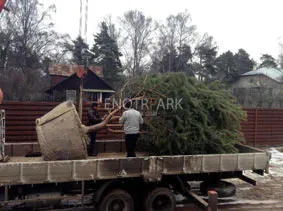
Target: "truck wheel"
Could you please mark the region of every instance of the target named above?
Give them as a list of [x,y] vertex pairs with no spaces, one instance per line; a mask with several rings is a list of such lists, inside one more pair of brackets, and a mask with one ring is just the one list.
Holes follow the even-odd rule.
[[99,211],[133,211],[134,209],[134,203],[132,197],[125,191],[120,189],[116,189],[107,193],[102,199],[102,200],[99,205]]
[[146,196],[145,203],[145,211],[171,211],[175,210],[176,204],[175,196],[174,195],[171,190],[167,189],[169,188],[163,188],[159,187],[154,189]]
[[208,191],[213,190],[217,192],[219,197],[229,197],[235,195],[236,191],[236,186],[233,184],[232,183],[220,180],[221,181],[205,181],[200,184],[200,191],[205,195],[206,195]]

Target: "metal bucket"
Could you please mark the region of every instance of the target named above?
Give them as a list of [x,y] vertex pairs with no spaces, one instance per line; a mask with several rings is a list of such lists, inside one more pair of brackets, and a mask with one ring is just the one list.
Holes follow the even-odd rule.
[[68,160],[85,159],[87,156],[87,147],[86,142],[88,138],[82,129],[81,122],[75,107],[73,103],[69,102],[64,102],[53,109],[42,117],[36,120],[36,129],[39,143],[41,150],[42,155],[44,159],[49,161],[54,160]]

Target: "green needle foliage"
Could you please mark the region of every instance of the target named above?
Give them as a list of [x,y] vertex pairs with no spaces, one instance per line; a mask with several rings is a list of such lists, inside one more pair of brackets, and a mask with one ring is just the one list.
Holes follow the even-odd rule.
[[[236,102],[235,98],[219,83],[214,83],[207,85],[193,78],[188,78],[182,73],[169,73],[167,74],[154,74],[132,80],[124,90],[125,95],[132,98],[142,96],[147,99],[151,98],[155,98],[155,105],[147,109],[147,113],[150,111],[153,115],[145,117],[147,133],[142,135],[139,143],[141,150],[147,151],[152,155],[174,155],[197,154],[232,153],[236,152],[235,144],[245,139],[240,131],[240,122],[246,119],[246,114]],[[172,108],[172,106],[166,107],[167,102],[167,98],[176,99],[175,101],[183,100],[177,108]],[[164,102],[164,106],[157,105],[160,100]]]

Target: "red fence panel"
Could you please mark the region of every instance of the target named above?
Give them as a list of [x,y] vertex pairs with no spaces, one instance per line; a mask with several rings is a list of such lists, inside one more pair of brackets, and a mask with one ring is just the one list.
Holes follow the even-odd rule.
[[[37,142],[37,136],[35,130],[35,120],[54,108],[59,103],[49,102],[6,102],[0,105],[0,109],[5,109],[6,113],[6,142],[11,143],[33,142]],[[241,123],[242,131],[248,145],[260,147],[271,146],[283,146],[283,109],[257,109],[250,108],[244,109],[247,113],[247,121]],[[119,135],[111,133],[105,129],[98,132],[97,137],[98,140],[121,139],[123,135]],[[83,123],[87,123],[87,110],[91,104],[85,104],[83,110]],[[103,117],[108,111],[102,107],[98,108],[100,115]]]
[[[60,103],[46,102],[5,102],[4,104],[0,104],[0,109],[4,109],[6,113],[6,142],[9,143],[34,142],[37,142],[37,137],[35,129],[35,120],[45,114]],[[115,134],[108,132],[105,128],[97,133],[97,140],[121,139],[123,136]],[[83,123],[86,124],[87,122],[87,111],[90,104],[85,104],[83,110]],[[103,107],[99,107],[98,110],[102,118],[107,112]]]
[[247,113],[247,121],[241,123],[243,133],[246,140],[247,144],[258,147],[283,146],[283,109],[259,109],[253,108],[255,109],[244,109]]

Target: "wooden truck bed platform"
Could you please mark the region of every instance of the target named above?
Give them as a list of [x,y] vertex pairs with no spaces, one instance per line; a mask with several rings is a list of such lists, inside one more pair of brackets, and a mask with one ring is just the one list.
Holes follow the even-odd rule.
[[91,158],[84,160],[50,161],[43,161],[41,157],[36,158],[12,157],[8,163],[0,163],[0,184],[5,185],[27,184],[50,183],[95,180],[122,178],[126,178],[141,177],[159,180],[162,175],[172,175],[205,173],[222,172],[230,172],[248,170],[267,170],[269,162],[269,154],[263,151],[242,145],[238,145],[239,153],[231,154],[190,155],[174,156],[146,156],[139,153],[137,158],[126,158],[124,153],[111,153],[101,154],[97,157]]

